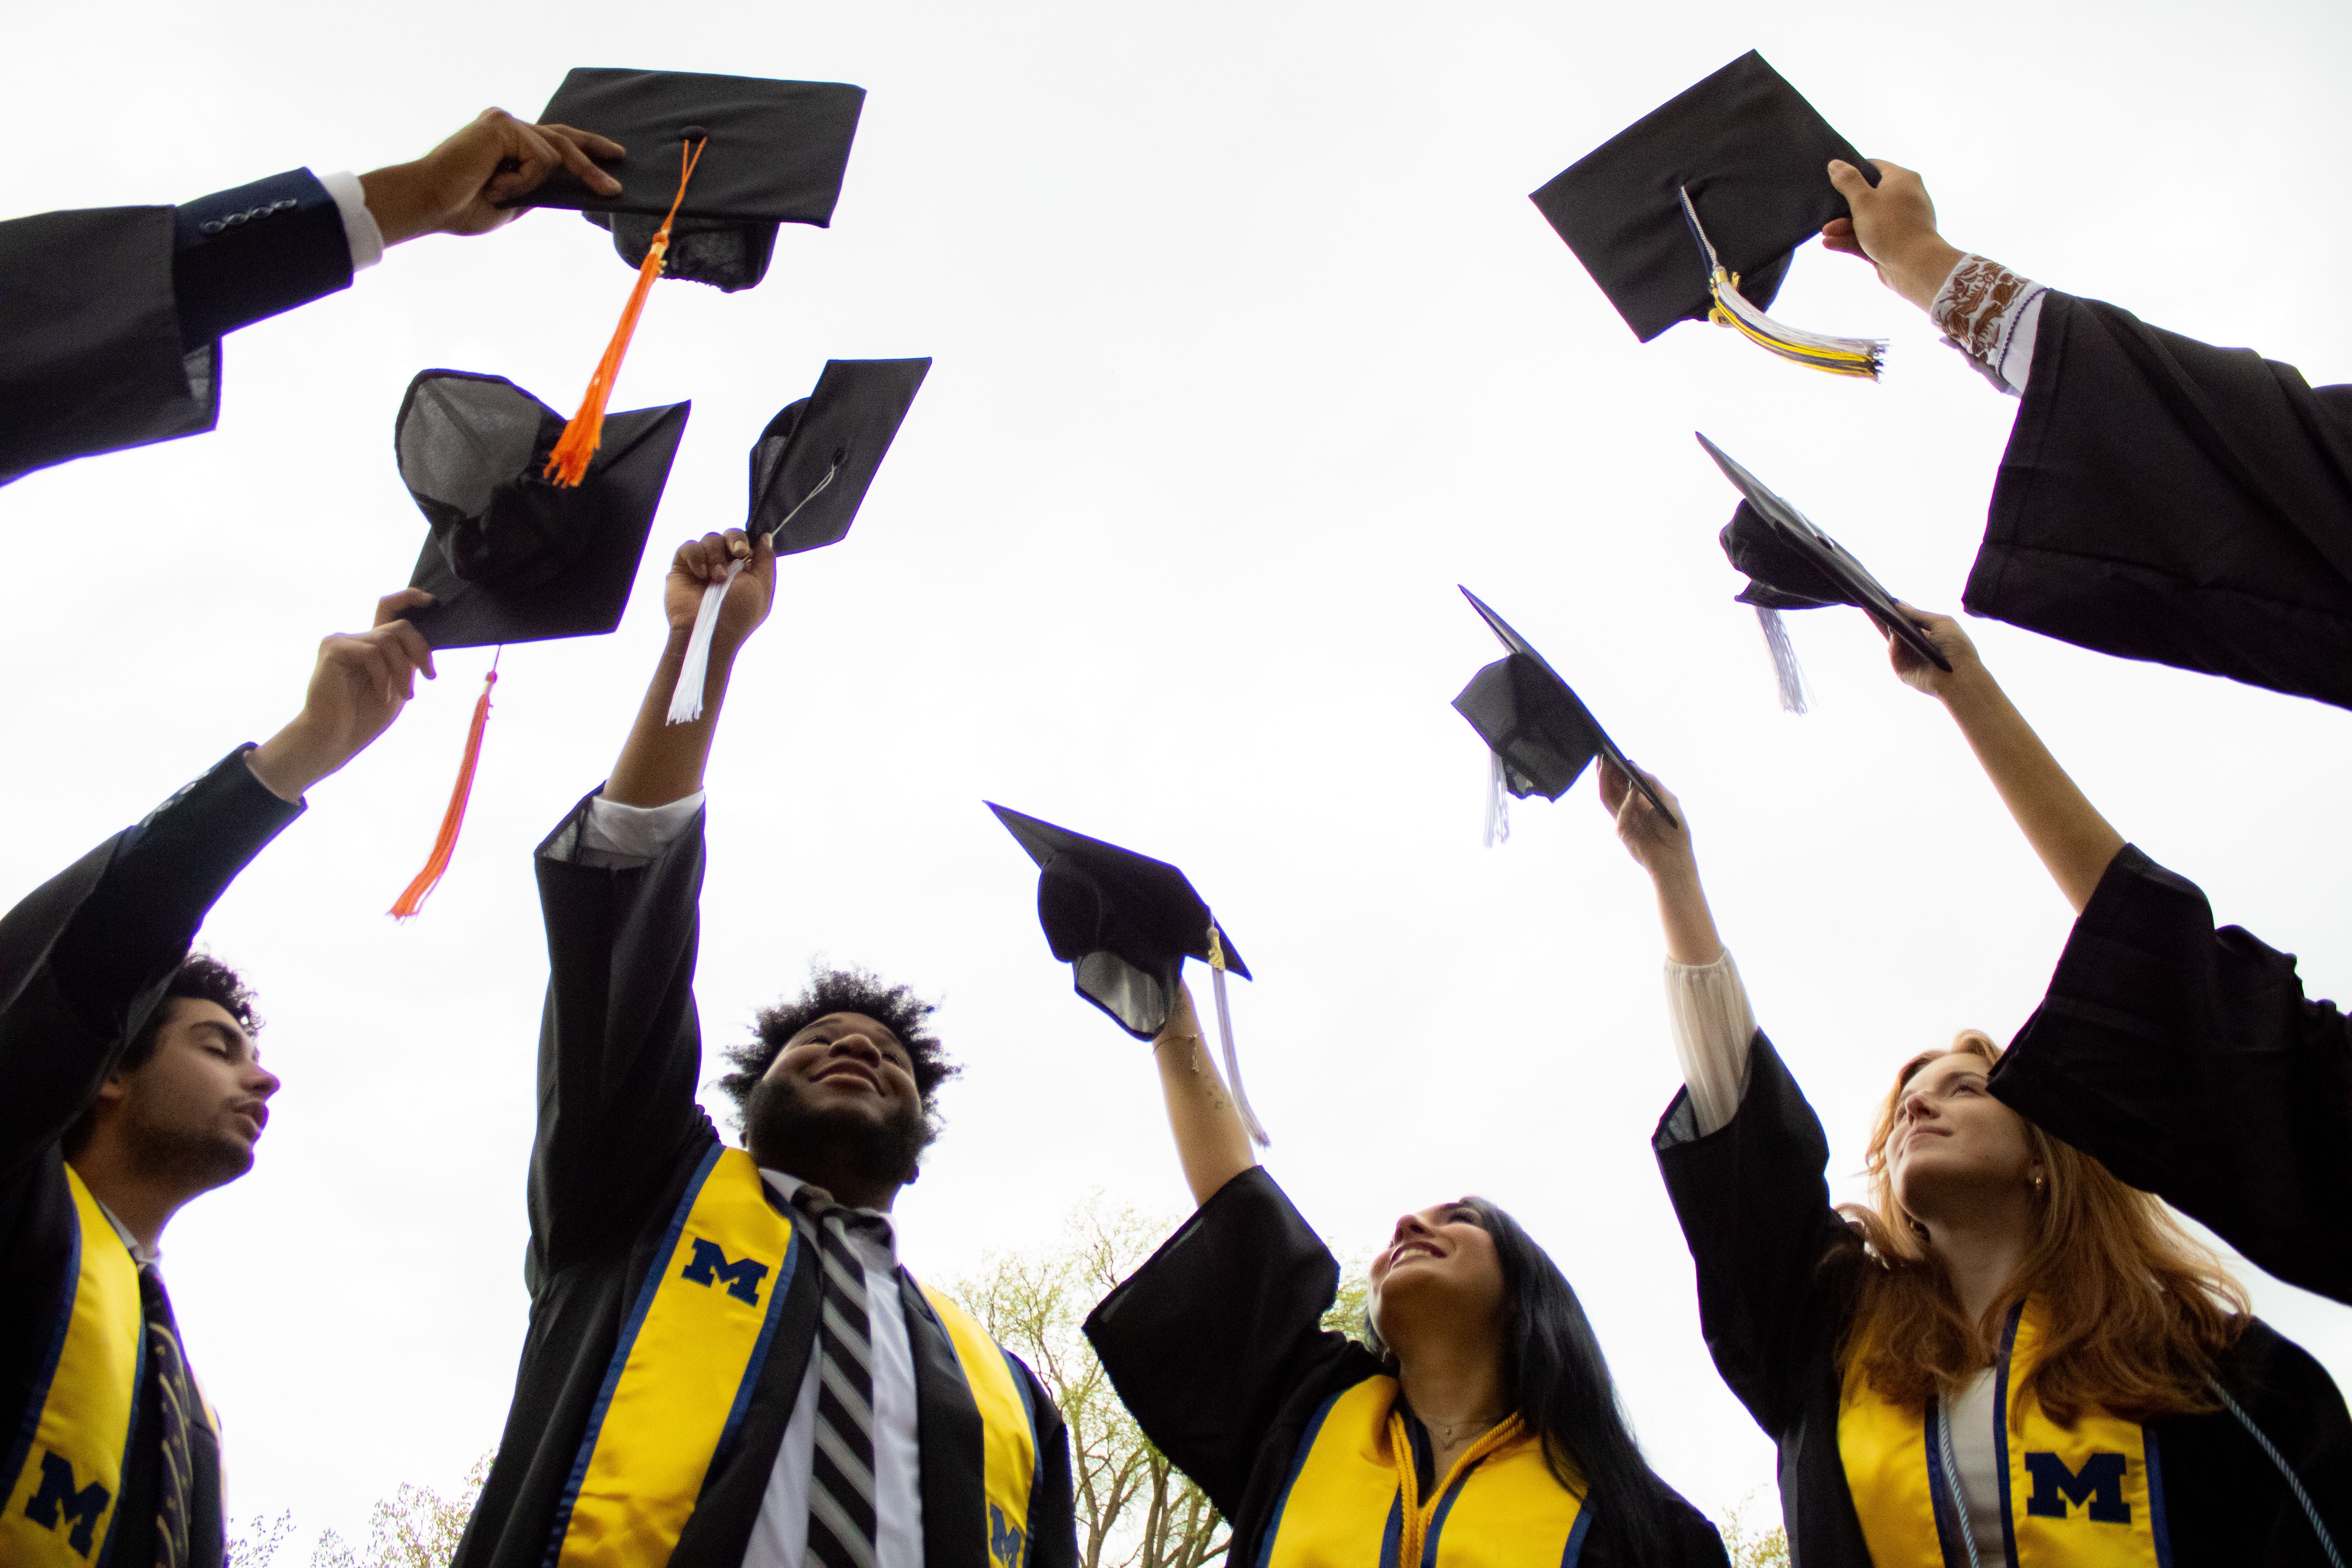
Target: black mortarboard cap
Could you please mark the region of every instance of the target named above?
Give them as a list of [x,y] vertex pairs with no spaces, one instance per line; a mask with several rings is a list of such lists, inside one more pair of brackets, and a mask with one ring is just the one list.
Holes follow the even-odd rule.
[[708,136],[674,223],[664,275],[709,283],[730,291],[752,286],[765,273],[780,222],[828,226],[837,199],[866,92],[854,85],[696,73],[583,68],[569,71],[540,119],[610,137],[627,150],[621,161],[604,165],[625,187],[615,197],[598,196],[569,172],[560,171],[524,199],[526,205],[580,209],[590,221],[612,229],[616,250],[633,267],[642,266],[651,241],[678,191],[681,147]]
[[[1185,958],[1211,961],[1211,910],[1178,868],[990,803],[991,809],[1040,868],[1038,902],[1041,923],[1055,958],[1074,964],[1076,989],[1139,1038],[1153,1039],[1167,1021]],[[1219,927],[1217,934],[1224,967],[1247,979],[1251,973]]]
[[1940,668],[1949,670],[1949,662],[1863,564],[1838,542],[1699,433],[1698,441],[1744,499],[1717,538],[1732,565],[1750,578],[1749,586],[1737,596],[1738,601],[1769,610],[1802,609],[1843,604],[1865,610],[1876,623]]
[[1678,826],[1669,809],[1611,739],[1576,693],[1531,645],[1465,586],[1460,591],[1509,651],[1505,658],[1481,668],[1453,703],[1486,742],[1501,763],[1505,786],[1520,799],[1538,795],[1554,801],[1578,780],[1597,754],[1617,765],[1672,825]]
[[1685,188],[1722,264],[1739,277],[1740,293],[1759,310],[1769,308],[1796,247],[1851,209],[1829,181],[1825,165],[1833,158],[1852,163],[1874,184],[1876,172],[1759,54],[1751,50],[1639,121],[1533,193],[1532,199],[1643,342],[1681,321],[1706,318],[1714,302],[1706,267],[1678,195]]
[[541,476],[546,460],[564,425],[562,416],[503,377],[436,369],[421,372],[410,384],[395,423],[395,452],[402,479],[432,529],[411,583],[434,594],[436,603],[408,616],[436,648],[542,640],[611,632],[620,622],[691,404],[632,410],[607,416],[603,442],[578,487],[559,487]]
[[932,362],[928,358],[894,360],[828,361],[810,395],[787,405],[764,429],[751,452],[751,503],[745,528],[748,534],[773,533],[777,555],[790,554],[835,543],[845,536]]

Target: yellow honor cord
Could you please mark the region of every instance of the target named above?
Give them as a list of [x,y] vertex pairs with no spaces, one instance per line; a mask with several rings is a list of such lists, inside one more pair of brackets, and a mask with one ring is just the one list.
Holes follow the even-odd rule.
[[1486,1458],[1519,1440],[1525,1426],[1516,1412],[1488,1429],[1453,1465],[1425,1503],[1419,1496],[1417,1469],[1401,1398],[1389,1414],[1388,1431],[1392,1462],[1397,1474],[1400,1502],[1401,1531],[1396,1568],[1418,1568],[1434,1510],[1456,1477],[1464,1475]]

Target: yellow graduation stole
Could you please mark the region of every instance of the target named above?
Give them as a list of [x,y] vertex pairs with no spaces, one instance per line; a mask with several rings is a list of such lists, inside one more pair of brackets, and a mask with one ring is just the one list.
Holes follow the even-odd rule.
[[[744,1151],[714,1147],[689,1184],[620,1337],[555,1523],[554,1568],[662,1568],[674,1550],[712,1465],[733,1439],[761,1371],[801,1252],[793,1218],[772,1202],[754,1160]],[[960,1308],[927,1289],[925,1293],[947,1331],[982,1419],[990,1550],[1001,1568],[1024,1568],[1029,1499],[1037,1469],[1037,1446],[1027,1402],[1003,1351]]]
[[79,1173],[68,1164],[64,1169],[77,1213],[76,1259],[53,1338],[54,1357],[21,1470],[15,1476],[0,1523],[0,1560],[14,1568],[81,1568],[99,1560],[110,1537],[132,1430],[145,1337],[136,1263]]
[[[1399,1387],[1394,1378],[1375,1376],[1331,1396],[1307,1427],[1259,1548],[1256,1568],[1397,1568],[1401,1543],[1407,1535],[1397,1440],[1391,1436]],[[1537,1438],[1522,1430],[1484,1454],[1474,1447],[1424,1503],[1414,1498],[1422,1526],[1419,1562],[1403,1568],[1574,1568],[1591,1517],[1580,1496],[1552,1476]]]
[[[1997,1435],[2003,1471],[2004,1540],[1975,1542],[1979,1563],[2026,1568],[2168,1568],[2171,1550],[2164,1530],[2159,1457],[2153,1433],[2099,1410],[2088,1411],[2071,1430],[2051,1419],[2023,1387],[2047,1334],[2042,1305],[2037,1298],[2011,1309],[1995,1375],[2004,1420]],[[1842,1463],[1874,1568],[1943,1568],[1947,1537],[1960,1557],[1955,1488],[1945,1473],[1933,1411],[1898,1406],[1867,1387],[1855,1355],[1844,1374],[1838,1434]]]

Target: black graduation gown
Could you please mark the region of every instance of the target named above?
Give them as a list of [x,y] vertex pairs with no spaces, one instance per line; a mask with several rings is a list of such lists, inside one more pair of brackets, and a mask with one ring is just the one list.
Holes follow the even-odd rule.
[[2310,387],[2294,369],[2244,349],[2220,349],[2149,326],[2111,304],[2051,292],[2044,297],[2030,376],[1990,502],[1986,535],[1964,592],[1966,609],[2104,653],[2168,664],[2352,708],[2352,385]]
[[351,257],[339,210],[324,186],[305,168],[182,205],[60,211],[0,222],[0,485],[56,462],[211,430],[217,421],[222,335],[346,287],[352,280]]
[[[113,836],[18,902],[0,921],[0,1472],[12,1485],[25,1463],[79,1227],[60,1142],[87,1109],[124,1047],[146,1022],[211,906],[242,868],[303,809],[280,801],[253,778],[239,749],[133,827]],[[153,1560],[159,1478],[158,1384],[146,1377],[113,1531],[110,1568],[142,1568]],[[196,1485],[191,1528],[192,1562],[203,1568],[220,1563],[224,1551],[217,1447],[209,1430],[195,1428],[192,1448]]]
[[[1337,1294],[1338,1263],[1269,1174],[1255,1166],[1220,1188],[1136,1273],[1118,1286],[1091,1313],[1084,1328],[1124,1405],[1154,1445],[1199,1486],[1232,1526],[1229,1568],[1247,1568],[1260,1561],[1265,1533],[1308,1424],[1328,1397],[1384,1370],[1360,1342],[1320,1326]],[[1717,1568],[1728,1561],[1716,1530],[1695,1508],[1665,1488],[1673,1513],[1674,1563]],[[1579,1562],[1598,1568],[1626,1561],[1612,1542],[1605,1502],[1595,1499],[1593,1522]]]
[[[1870,1561],[1837,1446],[1841,1381],[1836,1350],[1870,1262],[1858,1234],[1832,1207],[1824,1173],[1829,1150],[1819,1121],[1763,1033],[1754,1037],[1741,1106],[1730,1123],[1701,1138],[1686,1090],[1677,1094],[1654,1135],[1654,1147],[1696,1265],[1703,1334],[1720,1374],[1778,1447],[1778,1479],[1794,1568],[1869,1568]],[[2231,1415],[2221,1412],[2155,1422],[2162,1459],[2173,1568],[2326,1564],[2321,1546],[2281,1475]],[[2352,1540],[2352,1417],[2326,1371],[2304,1351],[2255,1319],[2223,1359],[2217,1376],[2295,1468],[2340,1543]]]
[[[532,1308],[509,1419],[495,1461],[451,1568],[546,1568],[557,1512],[625,1321],[688,1182],[720,1137],[694,1098],[702,1059],[693,984],[704,854],[701,817],[645,866],[613,869],[575,863],[570,848],[589,804],[584,798],[540,848],[536,862],[551,964],[539,1051],[540,1112],[528,1183],[531,1237],[524,1271]],[[820,1270],[796,1268],[732,1447],[715,1462],[669,1560],[670,1568],[739,1568],[816,1340]],[[944,1328],[904,1269],[899,1287],[916,1366],[923,1533],[927,1568],[991,1568],[979,1416]],[[1031,1501],[1027,1568],[1076,1568],[1075,1519],[1066,1427],[1058,1408],[1028,1368],[1008,1356],[1030,1405],[1043,1472]]]
[[2202,891],[2128,845],[2109,867],[2074,929],[2045,997],[1990,1077],[1992,1092],[2021,1113],[2106,1164],[2121,1180],[2166,1198],[2278,1278],[2352,1304],[2352,1024],[2330,1003],[2305,998],[2292,955],[2275,952],[2236,925],[2217,931]]

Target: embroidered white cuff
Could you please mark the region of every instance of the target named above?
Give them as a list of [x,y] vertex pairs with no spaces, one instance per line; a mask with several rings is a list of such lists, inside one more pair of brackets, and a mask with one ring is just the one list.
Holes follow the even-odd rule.
[[1948,277],[1929,308],[1930,318],[1997,387],[2021,395],[2031,372],[2039,319],[2047,289],[1981,256],[1966,255]]

